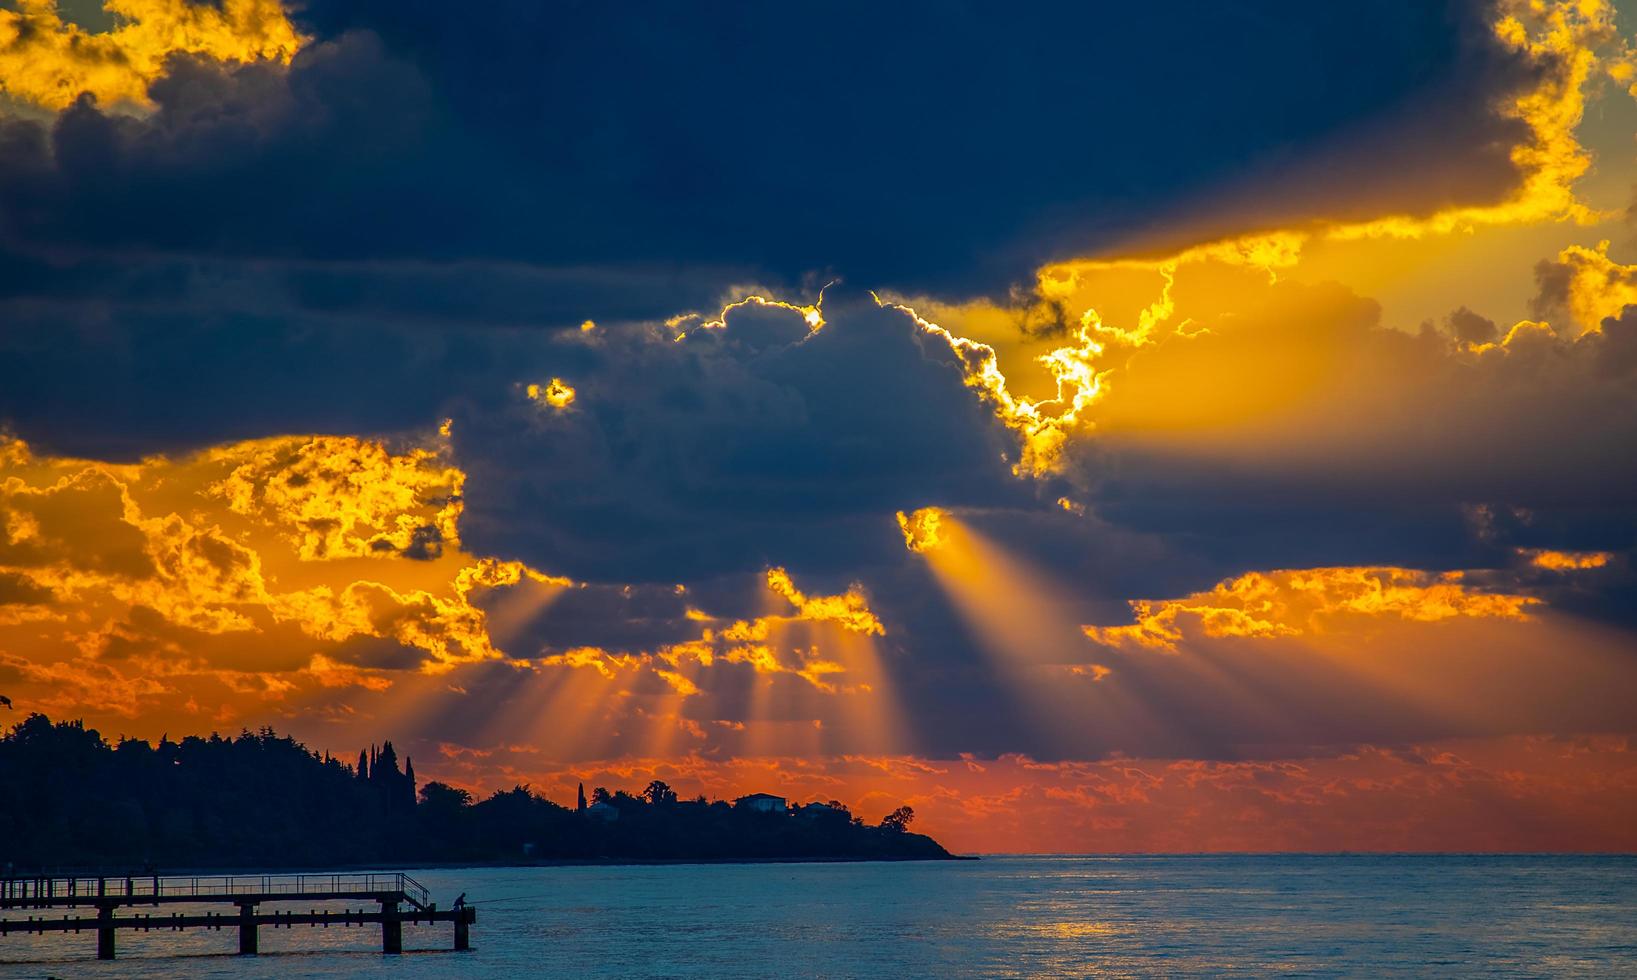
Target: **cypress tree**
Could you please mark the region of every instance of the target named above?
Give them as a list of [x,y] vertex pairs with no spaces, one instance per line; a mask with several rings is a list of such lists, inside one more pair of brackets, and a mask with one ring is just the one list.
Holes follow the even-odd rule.
[[390,785],[400,773],[397,762],[395,750],[390,740],[384,742],[372,768],[372,777],[380,779],[384,785]]

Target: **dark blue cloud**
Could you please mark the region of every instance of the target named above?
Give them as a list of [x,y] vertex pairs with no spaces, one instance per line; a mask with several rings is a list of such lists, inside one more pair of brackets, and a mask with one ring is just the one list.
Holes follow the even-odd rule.
[[308,3],[297,16],[316,39],[289,68],[223,68],[179,58],[153,92],[158,114],[147,120],[113,118],[86,104],[64,113],[47,138],[34,123],[12,123],[0,159],[6,235],[17,243],[359,258],[503,259],[582,269],[654,264],[740,268],[777,282],[838,273],[877,285],[955,295],[1003,292],[1045,261],[1090,252],[1145,229],[1225,184],[1277,176],[1277,186],[1250,193],[1259,223],[1360,208],[1406,210],[1495,196],[1513,175],[1507,152],[1513,127],[1490,112],[1497,94],[1521,80],[1484,29],[1485,10],[1466,4],[1209,6],[1178,12],[1148,5],[1003,8],[981,4],[610,5],[506,3],[472,11],[437,3]]
[[990,410],[969,390],[946,342],[922,333],[908,315],[876,306],[866,296],[832,291],[825,305],[826,327],[811,336],[800,312],[741,306],[730,313],[723,328],[697,328],[680,344],[664,332],[637,328],[583,344],[594,363],[564,377],[579,393],[570,409],[558,412],[527,400],[512,385],[507,406],[458,405],[453,417],[456,460],[470,475],[462,538],[477,551],[524,559],[575,576],[673,582],[794,561],[831,570],[902,553],[891,514],[930,502],[989,505],[1033,501],[1034,490],[1012,476],[1005,456],[1016,449]]
[[548,339],[595,316],[606,326],[669,315],[680,301],[704,309],[716,302],[717,286],[658,271],[567,276],[534,266],[490,263],[336,263],[173,256],[97,256],[59,261],[13,252],[0,257],[0,425],[23,435],[44,452],[126,459],[233,439],[293,432],[387,433],[432,427],[454,401],[482,402],[521,377],[570,371],[584,358]]
[[[180,56],[151,91],[155,112],[137,119],[82,102],[54,120],[0,119],[0,421],[48,450],[128,456],[280,431],[388,431],[430,425],[451,401],[477,400],[554,357],[493,329],[569,328],[583,321],[651,320],[712,305],[730,286],[751,284],[810,299],[828,278],[950,296],[1004,292],[1045,260],[1093,250],[1197,206],[1214,187],[1250,182],[1259,222],[1345,206],[1406,208],[1494,193],[1510,179],[1508,124],[1489,111],[1497,93],[1520,81],[1482,27],[1487,13],[1466,3],[1192,9],[1080,5],[1012,10],[981,4],[831,5],[498,4],[481,13],[435,3],[304,3],[294,13],[313,40],[289,66],[227,66]],[[1361,132],[1370,135],[1369,154],[1348,154]],[[1459,194],[1435,177],[1460,172]]]

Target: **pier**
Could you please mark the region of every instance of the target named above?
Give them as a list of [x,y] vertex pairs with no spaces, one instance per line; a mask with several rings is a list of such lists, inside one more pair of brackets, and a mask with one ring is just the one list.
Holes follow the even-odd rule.
[[[452,923],[454,951],[470,949],[470,926],[476,922],[476,910],[468,906],[440,909],[431,901],[426,888],[404,873],[301,874],[245,876],[85,876],[0,878],[0,913],[0,935],[95,932],[98,959],[115,959],[118,930],[175,931],[192,928],[237,930],[240,955],[257,954],[259,928],[380,926],[382,953],[401,954],[403,924]],[[134,910],[180,904],[233,906],[235,911],[143,913]],[[310,906],[323,902],[360,902],[377,908],[318,909]],[[308,910],[260,910],[262,906],[308,902]],[[37,915],[26,913],[89,909],[91,915]]]

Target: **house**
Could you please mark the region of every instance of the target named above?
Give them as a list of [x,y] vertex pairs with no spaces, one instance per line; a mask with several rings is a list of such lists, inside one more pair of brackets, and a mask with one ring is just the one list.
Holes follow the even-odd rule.
[[607,802],[598,802],[589,806],[584,812],[591,817],[607,821],[618,820],[620,815],[619,809]]
[[782,813],[787,811],[787,802],[785,798],[765,793],[757,793],[735,799],[735,806],[759,812],[773,812]]

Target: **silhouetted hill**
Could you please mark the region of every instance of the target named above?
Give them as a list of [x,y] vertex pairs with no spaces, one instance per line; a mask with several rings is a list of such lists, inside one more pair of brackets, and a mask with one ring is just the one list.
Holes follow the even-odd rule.
[[384,863],[557,860],[663,860],[934,859],[951,857],[934,839],[905,830],[914,813],[903,807],[875,826],[865,825],[837,803],[763,812],[752,802],[681,800],[664,783],[654,782],[639,795],[595,789],[588,809],[568,809],[519,786],[476,802],[464,791],[431,781],[417,791],[411,763],[401,770],[390,742],[361,754],[356,766],[316,754],[294,740],[267,729],[231,737],[106,741],[94,729],[33,714],[0,737],[0,867],[10,862],[18,871],[43,867],[307,867]]

